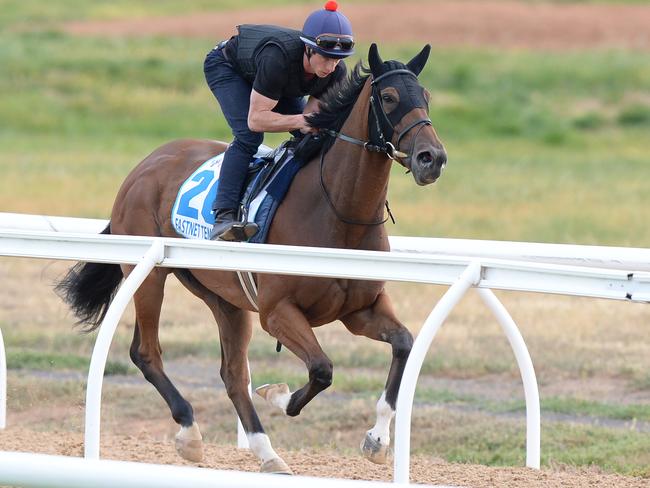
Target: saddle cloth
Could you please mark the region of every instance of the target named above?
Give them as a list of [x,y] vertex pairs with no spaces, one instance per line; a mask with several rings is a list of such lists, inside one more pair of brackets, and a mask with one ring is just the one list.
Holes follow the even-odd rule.
[[[258,232],[250,238],[249,242],[263,243],[266,239],[274,213],[284,197],[295,175],[303,164],[293,157],[293,148],[284,143],[276,150],[261,144],[250,165],[246,188],[240,210],[240,216],[251,222],[255,222],[259,228]],[[223,153],[209,159],[199,166],[181,186],[172,209],[172,221],[175,230],[180,236],[191,239],[209,239],[214,220],[212,205],[217,192],[221,167],[224,157]]]

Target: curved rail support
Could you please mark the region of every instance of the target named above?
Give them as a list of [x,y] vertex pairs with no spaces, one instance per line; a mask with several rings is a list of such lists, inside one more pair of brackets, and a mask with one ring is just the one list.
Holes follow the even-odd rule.
[[4,429],[6,426],[6,414],[7,392],[7,370],[5,349],[4,344],[4,340],[0,329],[0,429]]
[[541,428],[539,391],[532,361],[528,350],[523,338],[514,321],[504,306],[490,289],[482,289],[476,289],[484,302],[494,313],[509,341],[514,353],[519,367],[524,389],[526,408],[527,442],[526,467],[540,469]]
[[413,346],[405,367],[396,405],[395,436],[394,474],[394,483],[409,484],[411,416],[416,384],[426,354],[438,330],[453,308],[460,300],[471,286],[479,283],[481,275],[481,264],[477,261],[473,261],[465,270],[437,303],[430,314],[414,342]]
[[155,266],[164,260],[164,244],[162,239],[155,239],[153,244],[143,257],[139,264],[135,267],[121,286],[112,302],[100,327],[92,355],[89,370],[86,397],[84,456],[87,459],[99,459],[99,450],[101,411],[101,397],[104,371],[111,342],[120,319],[127,305],[139,287]]

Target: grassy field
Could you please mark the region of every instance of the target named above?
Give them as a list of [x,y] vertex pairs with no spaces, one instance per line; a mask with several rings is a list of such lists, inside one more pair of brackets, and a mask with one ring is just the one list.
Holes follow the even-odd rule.
[[[650,242],[644,183],[649,177],[647,132],[650,127],[650,102],[647,98],[647,81],[650,77],[650,54],[631,52],[584,52],[561,54],[481,50],[435,50],[421,80],[433,93],[431,116],[449,151],[449,165],[443,178],[433,188],[416,188],[411,178],[396,167],[389,195],[399,223],[389,231],[398,234],[642,246]],[[201,61],[210,44],[202,40],[149,38],[139,39],[75,38],[52,30],[22,32],[4,36],[0,57],[6,76],[0,77],[1,165],[0,207],[8,211],[99,217],[106,217],[119,184],[133,166],[159,144],[178,137],[207,137],[229,140],[228,130],[203,80]],[[416,51],[414,47],[384,49],[384,56],[406,59]],[[266,143],[277,144],[283,135],[270,135]],[[59,195],[79,195],[73,200]]]
[[[449,167],[434,188],[416,188],[411,177],[395,167],[390,190],[391,205],[398,221],[391,234],[518,240],[649,247],[650,240],[648,195],[650,110],[650,52],[612,50],[556,53],[470,48],[435,50],[420,80],[432,92],[431,117],[449,152]],[[201,62],[212,41],[180,38],[79,38],[63,33],[59,21],[116,18],[232,8],[237,2],[194,1],[190,8],[173,1],[63,2],[38,3],[9,0],[0,15],[0,209],[4,211],[107,218],[117,188],[133,166],[159,144],[180,137],[229,139],[228,130],[203,79]],[[629,426],[650,421],[650,356],[647,343],[648,307],[599,301],[505,293],[500,296],[522,328],[541,382],[543,416],[543,464],[599,465],[608,470],[650,476],[649,433]],[[443,328],[424,366],[413,449],[454,460],[496,464],[522,464],[524,448],[521,394],[516,366],[502,333],[476,297],[470,297]],[[10,356],[10,412],[47,402],[63,405],[80,401],[81,387],[31,380],[16,370],[85,371],[94,338],[69,332],[71,320],[48,287],[65,266],[3,259],[0,263],[0,277],[17,285],[0,297],[0,324]],[[351,338],[339,325],[318,332],[337,369],[333,389],[321,400],[327,405],[346,399],[340,415],[324,418],[309,414],[334,432],[366,424],[385,377],[389,353],[385,346]],[[218,356],[218,339],[208,314],[173,282],[163,313],[161,339],[168,361],[191,357],[211,365]],[[258,331],[250,348],[254,383],[287,381],[293,389],[305,380],[304,367],[285,352],[277,356],[271,339]],[[415,333],[442,289],[411,285],[390,285],[400,316]],[[278,444],[315,446],[322,440],[276,418],[268,429]],[[132,318],[125,318],[113,345],[111,373],[134,372],[128,357]],[[410,59],[419,46],[381,46],[383,58]],[[230,418],[208,426],[207,435],[232,440]],[[152,388],[142,385],[134,396],[147,395],[155,406],[140,415],[165,414]],[[108,403],[128,410],[129,390],[117,388]],[[353,449],[347,433],[326,441],[339,449]],[[569,423],[556,420],[566,414],[586,422]],[[276,145],[284,136],[272,134],[265,142]],[[35,297],[24,297],[25,287],[35,287]],[[223,394],[217,402],[227,412]]]

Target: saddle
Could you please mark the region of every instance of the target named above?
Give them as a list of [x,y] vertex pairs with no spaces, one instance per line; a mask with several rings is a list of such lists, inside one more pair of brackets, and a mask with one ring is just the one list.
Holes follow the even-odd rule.
[[307,134],[299,138],[295,137],[285,142],[270,154],[254,161],[249,167],[249,173],[246,187],[239,210],[239,222],[255,222],[259,228],[258,232],[248,239],[248,242],[262,243],[266,241],[269,228],[277,208],[284,198],[296,174],[316,153],[321,144],[320,137]]

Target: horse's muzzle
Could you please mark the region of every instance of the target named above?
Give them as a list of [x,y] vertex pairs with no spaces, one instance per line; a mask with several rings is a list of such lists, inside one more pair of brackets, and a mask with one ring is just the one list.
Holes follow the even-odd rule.
[[421,186],[433,183],[439,178],[447,162],[447,156],[446,151],[442,148],[429,147],[425,149],[418,151],[412,161],[411,168],[416,183]]

